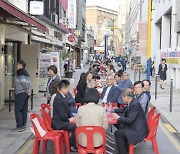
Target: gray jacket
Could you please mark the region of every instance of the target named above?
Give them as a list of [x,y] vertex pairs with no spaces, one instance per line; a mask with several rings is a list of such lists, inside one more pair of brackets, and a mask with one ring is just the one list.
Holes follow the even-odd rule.
[[17,73],[15,87],[15,94],[23,93],[27,93],[27,94],[31,93],[32,88],[31,87],[30,77],[26,70],[24,68],[17,71]]

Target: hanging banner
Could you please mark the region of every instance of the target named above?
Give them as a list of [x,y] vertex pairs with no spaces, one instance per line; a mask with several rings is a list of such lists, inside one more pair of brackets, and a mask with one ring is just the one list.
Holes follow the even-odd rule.
[[60,75],[60,67],[59,56],[59,52],[49,52],[45,53],[40,53],[39,58],[39,85],[38,90],[41,91],[45,92],[46,91],[47,83],[49,77],[47,69],[50,65],[54,65],[56,66],[58,71],[58,75]]
[[142,55],[146,55],[147,53],[147,22],[139,22],[138,27],[138,34],[139,38],[138,36],[139,41],[139,45],[138,52],[140,56]]
[[68,28],[76,28],[76,22],[77,18],[76,20],[77,14],[77,7],[76,0],[68,0],[68,17],[69,21]]

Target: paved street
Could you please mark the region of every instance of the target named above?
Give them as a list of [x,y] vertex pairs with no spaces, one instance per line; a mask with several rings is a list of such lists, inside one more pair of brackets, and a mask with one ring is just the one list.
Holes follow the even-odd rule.
[[[11,128],[13,128],[15,124],[13,112],[9,113],[7,110],[3,110],[5,111],[0,112],[1,118],[3,113],[3,117],[7,116],[7,119],[0,119],[0,122],[5,124],[4,125],[0,124],[0,128],[1,132],[0,133],[1,137],[3,137],[3,140],[0,140],[1,144],[0,145],[1,149],[0,153],[4,154],[8,153],[9,154],[17,153],[18,154],[30,154],[32,150],[33,142],[33,136],[31,136],[31,133],[28,127],[25,133],[13,133],[11,132]],[[172,132],[170,132],[174,130],[169,128],[170,125],[164,119],[165,116],[162,116],[157,133],[157,140],[159,148],[160,154],[167,154],[171,153],[176,154],[180,153],[180,144],[179,135],[176,131]],[[140,142],[135,149],[135,153],[140,154],[153,154],[152,146],[150,142],[144,143],[146,142]],[[116,152],[115,142],[113,138],[113,133],[111,134],[109,128],[107,135],[107,150],[110,153],[116,154],[117,150]],[[39,105],[46,100],[41,96],[44,94],[41,94],[35,97],[34,109],[33,112],[37,112],[38,113],[40,108]],[[72,88],[77,82],[81,73],[85,71],[89,68],[86,66],[82,69],[77,69],[73,77],[74,81],[73,83],[71,79],[71,81],[73,84]],[[47,153],[53,153],[53,144],[49,142]],[[133,72],[129,70],[127,71],[131,73],[131,78],[133,78]],[[172,111],[175,115],[176,110]],[[153,93],[153,84],[152,86],[152,95]],[[115,129],[113,126],[113,131],[114,133]],[[28,140],[27,140],[30,136],[32,137]],[[144,75],[142,75],[142,79]],[[20,148],[20,150],[17,149]],[[174,119],[175,120],[178,118]]]

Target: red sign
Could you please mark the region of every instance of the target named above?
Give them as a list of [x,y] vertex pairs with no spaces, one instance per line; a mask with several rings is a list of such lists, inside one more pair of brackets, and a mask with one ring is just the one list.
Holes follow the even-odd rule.
[[73,35],[69,35],[68,38],[69,43],[70,42],[74,42],[75,41],[75,37]]
[[138,27],[139,31],[138,35],[139,33],[139,54],[142,55],[146,55],[147,51],[147,22],[139,22]]

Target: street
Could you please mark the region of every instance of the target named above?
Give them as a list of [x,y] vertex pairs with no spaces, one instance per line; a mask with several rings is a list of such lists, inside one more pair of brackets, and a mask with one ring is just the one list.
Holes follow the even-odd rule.
[[[159,126],[157,132],[157,141],[159,149],[159,153],[162,154],[168,154],[172,153],[175,154],[179,154],[180,152],[180,135],[167,121],[166,122],[162,116],[159,123]],[[107,131],[107,153],[111,154],[115,154],[118,152],[117,151],[113,134],[114,131],[116,130],[114,126],[113,125],[113,130],[112,134],[110,131],[110,127]],[[140,144],[139,142],[135,148],[135,153],[138,154],[153,154],[154,152],[152,149],[152,143],[150,142],[141,142]],[[30,154],[32,150],[33,142],[33,135],[21,148],[20,150],[15,153],[19,154]],[[82,72],[86,71],[88,68],[87,64],[83,69],[77,69],[73,77],[74,81],[74,83],[72,87],[71,85],[71,88],[74,87],[76,84],[81,73]],[[50,142],[48,145],[48,149],[47,152],[48,154],[53,153],[53,143]],[[131,70],[127,69],[130,74],[132,81],[134,73]],[[141,80],[144,76],[145,78],[145,74],[141,74]]]

